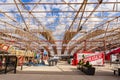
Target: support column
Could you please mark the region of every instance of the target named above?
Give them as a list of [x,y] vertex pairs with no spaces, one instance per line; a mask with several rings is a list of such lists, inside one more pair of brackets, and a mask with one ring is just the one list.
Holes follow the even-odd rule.
[[104,42],[104,53],[106,53],[106,40],[102,41]]
[[86,48],[87,44],[85,43],[87,43],[85,39],[84,41],[84,51],[86,51]]

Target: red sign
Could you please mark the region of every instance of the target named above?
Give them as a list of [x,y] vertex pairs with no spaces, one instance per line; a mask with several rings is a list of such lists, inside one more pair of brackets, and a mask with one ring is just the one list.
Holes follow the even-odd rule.
[[79,61],[79,60],[83,59],[83,54],[84,56],[84,60],[85,62],[88,61],[93,65],[103,65],[104,63],[104,53],[84,53],[86,54],[82,53],[77,53],[73,55],[75,56],[74,57],[72,63],[73,65],[77,65]]
[[103,54],[96,54],[98,55],[89,56],[84,59],[86,61],[84,62],[89,61],[91,61],[89,62],[101,59],[103,59]]

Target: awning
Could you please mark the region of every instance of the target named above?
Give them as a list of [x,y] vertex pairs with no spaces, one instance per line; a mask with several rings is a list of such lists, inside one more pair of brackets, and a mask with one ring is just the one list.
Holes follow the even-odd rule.
[[110,55],[119,53],[120,55],[120,48],[118,48],[108,53],[107,54],[105,58],[107,59],[105,60],[110,60]]

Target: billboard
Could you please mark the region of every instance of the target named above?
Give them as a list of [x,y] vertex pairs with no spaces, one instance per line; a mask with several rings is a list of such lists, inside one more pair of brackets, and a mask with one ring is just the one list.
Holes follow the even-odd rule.
[[93,65],[103,65],[104,63],[104,54],[102,53],[97,53],[99,54],[88,55],[87,58],[86,56],[84,60],[85,62],[88,61]]
[[[73,62],[72,64],[75,65],[77,65],[79,61],[79,60],[84,59],[85,63],[87,61],[91,62],[90,63],[90,64],[95,65],[103,65],[104,63],[104,53],[100,52],[96,52],[98,53],[75,53],[74,56],[72,63]],[[83,57],[84,55],[84,58]]]

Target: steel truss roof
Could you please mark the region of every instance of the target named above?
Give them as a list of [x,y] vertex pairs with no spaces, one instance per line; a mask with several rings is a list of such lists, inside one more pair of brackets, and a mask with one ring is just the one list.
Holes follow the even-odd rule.
[[[46,2],[39,0],[35,0],[35,2],[24,2],[21,0],[11,0],[11,2],[0,2],[0,6],[3,8],[0,8],[0,39],[1,43],[10,44],[21,49],[27,49],[33,51],[38,51],[42,48],[46,49],[49,54],[55,53],[53,54],[64,54],[65,52],[69,54],[73,54],[79,50],[86,48],[86,50],[95,51],[99,49],[99,50],[103,51],[103,46],[105,47],[104,51],[111,50],[109,49],[120,47],[120,25],[119,27],[120,21],[120,1],[118,0],[112,0],[114,1],[108,0],[94,0],[96,1],[88,0],[82,0],[78,1],[70,2],[70,0],[63,0],[58,2],[54,2],[54,0],[51,0],[51,2],[47,1]],[[61,31],[62,29],[62,33],[59,35],[57,35],[57,31]],[[87,41],[87,46],[85,47],[84,41]],[[62,53],[58,52],[59,48],[60,47],[61,52]],[[13,10],[9,10],[13,7],[14,7]],[[56,37],[59,37],[59,39],[56,39]],[[58,42],[56,41],[61,40]],[[100,42],[103,41],[103,43]],[[44,8],[46,7],[47,9]],[[50,15],[48,16],[45,15]]]

